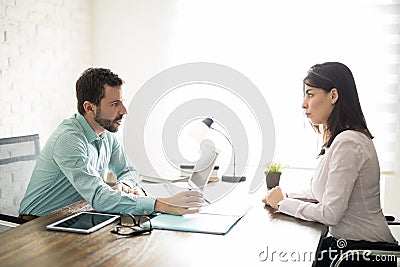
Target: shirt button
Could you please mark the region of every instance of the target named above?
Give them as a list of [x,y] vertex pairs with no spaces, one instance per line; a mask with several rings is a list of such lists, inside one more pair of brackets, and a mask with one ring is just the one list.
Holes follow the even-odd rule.
[[147,211],[145,209],[144,214],[145,215],[147,215]]

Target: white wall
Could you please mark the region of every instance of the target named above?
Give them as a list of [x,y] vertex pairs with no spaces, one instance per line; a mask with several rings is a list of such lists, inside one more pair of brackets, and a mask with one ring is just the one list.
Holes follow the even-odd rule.
[[62,120],[76,112],[75,89],[75,82],[84,68],[90,66],[92,59],[92,13],[91,0],[0,0],[0,95],[1,99],[0,112],[0,137],[6,137],[39,133],[42,146],[51,133]]
[[[290,80],[288,87],[300,87],[296,94],[284,94],[287,106],[294,106],[298,112],[298,120],[291,120],[298,126],[303,124],[301,105],[302,96],[301,87],[301,78],[314,59],[305,59],[305,55],[301,55],[289,65],[284,59],[296,51],[288,50],[288,45],[281,42],[271,43],[269,38],[275,38],[263,33],[264,28],[276,28],[273,20],[277,15],[268,19],[269,15],[282,11],[287,8],[277,4],[278,11],[269,10],[265,11],[258,8],[262,5],[262,1],[238,1],[234,3],[230,1],[187,1],[177,0],[161,1],[119,0],[115,1],[95,0],[93,12],[94,20],[94,64],[98,66],[105,66],[117,72],[126,82],[125,95],[127,106],[136,91],[149,79],[154,75],[168,68],[181,64],[199,61],[219,63],[233,68],[241,72],[256,84],[264,95],[270,106],[279,106],[282,100],[282,92],[278,93],[274,86],[284,80],[288,82],[285,76],[285,69],[300,65],[298,77]],[[289,119],[287,114],[277,113],[276,116],[285,119],[278,121],[277,127],[281,127]],[[283,69],[272,75],[275,67]],[[311,140],[313,147],[316,147],[313,138],[308,135]],[[291,25],[283,25],[283,32]],[[316,157],[314,149],[309,156]],[[212,29],[216,29],[221,34],[216,34]],[[254,16],[246,17],[254,11]],[[293,139],[284,141],[280,138],[284,142],[293,142]],[[219,20],[219,24],[214,24],[215,20]],[[278,27],[272,33],[277,34]],[[283,50],[277,50],[281,44]],[[289,39],[297,39],[297,35]],[[104,18],[118,18],[110,20]]]
[[[400,204],[399,206],[400,199],[399,195],[400,183],[400,141],[397,141],[396,154],[397,163],[394,175],[390,175],[385,181],[385,185],[384,190],[385,190],[384,201],[384,211],[385,213],[394,215],[399,222],[400,218]],[[400,241],[400,229],[399,225],[395,225],[390,227],[393,234],[394,234],[398,241]],[[397,106],[398,112],[398,121],[400,121],[400,105]],[[398,140],[400,140],[400,128],[397,129],[399,137]],[[400,94],[398,96],[398,103],[400,103]],[[400,92],[400,87],[398,91]],[[400,73],[400,68],[399,71]]]
[[[317,154],[317,144],[305,119],[301,108],[302,96],[302,79],[309,67],[313,64],[332,60],[345,62],[352,69],[357,81],[361,101],[370,129],[376,137],[374,141],[381,156],[381,168],[386,171],[393,166],[391,159],[395,156],[394,152],[382,148],[393,147],[392,122],[388,123],[387,108],[394,106],[392,97],[377,99],[375,88],[381,88],[384,92],[391,78],[384,75],[387,66],[382,63],[387,56],[384,52],[386,43],[381,40],[382,25],[377,23],[376,14],[360,1],[329,1],[323,4],[317,1],[285,1],[272,3],[258,0],[246,1],[228,1],[224,0],[212,1],[174,0],[162,1],[118,0],[114,1],[96,0],[94,4],[94,64],[102,66],[107,66],[121,75],[127,82],[126,98],[128,105],[134,93],[150,78],[159,72],[176,65],[197,61],[219,63],[238,70],[254,82],[264,96],[272,112],[277,132],[284,133],[277,136],[277,152],[276,157],[292,165],[303,166]],[[293,152],[294,147],[303,153],[304,161]],[[296,133],[296,139],[288,130],[288,124]],[[340,15],[340,20],[326,18]],[[282,113],[282,103],[288,108]],[[356,11],[358,19],[353,19]],[[367,56],[369,64],[364,64]]]
[[93,7],[93,57],[95,66],[110,68],[112,70],[122,77],[126,83],[124,91],[128,105],[130,100],[143,83],[157,73],[168,67],[166,60],[168,57],[168,46],[166,45],[171,29],[170,21],[172,18],[171,10],[174,1],[168,1],[148,0],[144,1],[138,0],[119,0],[115,1],[103,0],[95,0]]

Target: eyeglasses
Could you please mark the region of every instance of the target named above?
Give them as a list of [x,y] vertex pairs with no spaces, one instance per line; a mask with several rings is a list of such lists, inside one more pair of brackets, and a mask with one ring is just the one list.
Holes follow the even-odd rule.
[[112,233],[125,236],[134,236],[149,233],[153,230],[151,223],[150,218],[146,216],[135,216],[128,214],[125,214],[121,215],[119,224],[111,231]]

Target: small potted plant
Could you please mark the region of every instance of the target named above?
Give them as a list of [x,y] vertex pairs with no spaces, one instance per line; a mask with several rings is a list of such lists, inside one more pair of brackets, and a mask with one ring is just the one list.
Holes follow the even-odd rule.
[[282,173],[283,165],[280,163],[274,162],[267,165],[267,170],[265,171],[267,188],[270,189],[274,187],[279,185],[280,177]]

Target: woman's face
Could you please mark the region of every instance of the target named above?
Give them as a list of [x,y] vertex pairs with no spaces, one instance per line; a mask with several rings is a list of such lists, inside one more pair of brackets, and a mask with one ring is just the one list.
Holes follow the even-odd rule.
[[327,121],[334,107],[334,103],[336,102],[337,98],[337,90],[334,88],[328,93],[322,89],[308,86],[309,85],[305,85],[305,98],[303,102],[302,107],[305,111],[306,116],[310,119],[311,123],[315,125],[320,124],[327,125]]

